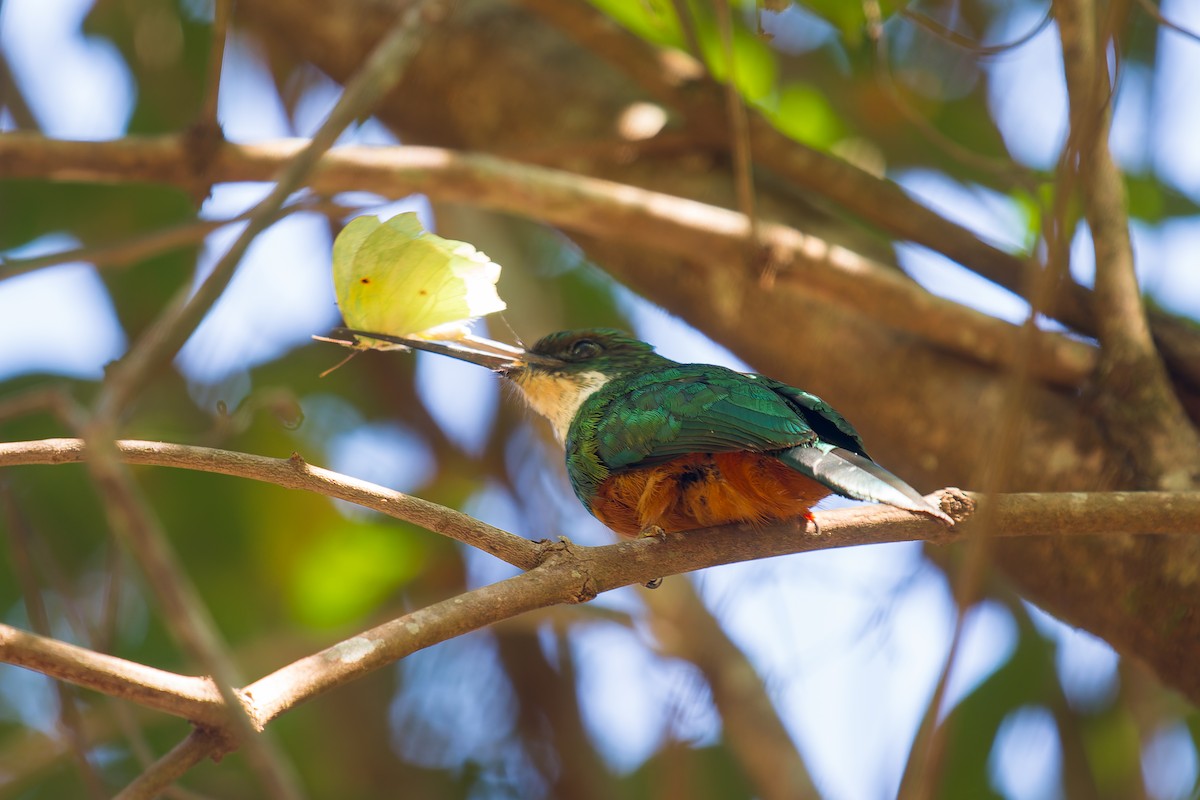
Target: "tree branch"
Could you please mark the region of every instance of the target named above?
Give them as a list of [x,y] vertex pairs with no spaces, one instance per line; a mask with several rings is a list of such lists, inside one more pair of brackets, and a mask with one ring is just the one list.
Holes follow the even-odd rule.
[[227,724],[229,711],[211,680],[172,673],[25,631],[0,623],[0,661],[33,670],[57,679],[202,724]]
[[[175,467],[247,478],[294,489],[310,491],[356,504],[450,537],[491,554],[522,569],[531,569],[540,562],[538,546],[532,541],[484,523],[466,515],[425,500],[308,464],[296,454],[286,460],[206,447],[122,439],[115,444],[122,459],[131,464]],[[57,464],[81,462],[87,457],[85,443],[79,439],[46,439],[41,441],[0,443],[0,466],[24,464]]]
[[[727,209],[617,183],[482,155],[419,147],[343,147],[326,154],[308,185],[325,194],[357,189],[393,196],[422,192],[442,202],[457,202],[542,220],[576,233],[610,238],[618,230],[625,247],[668,253],[695,263],[735,263],[744,258],[749,226],[745,216]],[[780,224],[762,224],[760,261],[779,265],[779,290],[818,296],[965,357],[989,364],[1010,366],[1016,357],[1016,326],[929,293],[894,270],[820,238]],[[189,178],[180,141],[173,137],[124,139],[110,142],[65,142],[19,133],[0,138],[0,172],[20,177],[101,181],[149,180],[183,185]],[[222,144],[211,166],[216,180],[267,180],[304,147],[303,141],[289,140],[248,145]],[[1036,331],[1032,374],[1052,385],[1077,387],[1095,366],[1095,349],[1060,334]]]
[[1170,384],[1165,367],[1156,350],[1137,281],[1122,177],[1108,147],[1112,90],[1108,77],[1107,38],[1101,38],[1094,0],[1055,0],[1054,8],[1063,49],[1064,67],[1070,103],[1070,136],[1068,144],[1076,156],[1084,213],[1091,231],[1096,264],[1094,300],[1101,350],[1099,379],[1110,398],[1102,404],[1111,437],[1128,454],[1140,484],[1160,488],[1181,490],[1192,487],[1200,477],[1200,437],[1192,426]]
[[[960,522],[954,528],[892,508],[875,506],[818,513],[819,533],[800,520],[764,526],[735,525],[622,542],[600,547],[579,547],[566,542],[538,544],[539,564],[529,571],[402,616],[286,666],[246,687],[237,697],[247,703],[256,728],[305,701],[418,650],[536,608],[587,601],[604,591],[718,564],[806,551],[871,543],[922,540],[943,545],[977,534],[972,518],[975,498],[949,489],[941,497],[941,506]],[[1029,536],[1052,530],[1056,536],[1155,533],[1194,534],[1200,515],[1200,493],[1002,495],[992,500],[993,536]],[[215,698],[211,682],[184,678],[6,628],[0,628],[0,654],[5,660],[176,714],[182,711],[213,723]],[[0,466],[73,461],[82,458],[83,448],[54,440],[0,446]],[[147,443],[123,443],[117,452],[135,462]],[[177,452],[228,459],[231,454],[194,448]],[[233,740],[221,735],[207,740],[210,752],[230,745]],[[186,761],[191,764],[203,757],[185,747]],[[1200,683],[1182,688],[1200,697]]]
[[[423,648],[537,608],[589,601],[601,592],[721,564],[826,549],[905,541],[923,541],[943,545],[965,540],[978,533],[972,519],[977,498],[951,489],[941,494],[942,508],[960,521],[954,528],[891,507],[869,506],[816,513],[818,531],[798,519],[764,526],[732,525],[590,547],[561,542],[540,543],[541,563],[526,573],[448,599],[390,621],[292,663],[248,685],[240,694],[258,728],[300,703]],[[995,499],[996,536],[1072,536],[1143,534],[1195,535],[1200,514],[1200,493],[1121,492],[1001,495]],[[208,680],[178,676],[0,625],[0,655],[6,661],[209,725],[228,719],[214,710],[221,702]]]
[[191,732],[186,738],[147,769],[115,796],[113,800],[154,800],[194,766],[209,757],[216,757],[229,749],[229,741],[216,730],[201,728]]

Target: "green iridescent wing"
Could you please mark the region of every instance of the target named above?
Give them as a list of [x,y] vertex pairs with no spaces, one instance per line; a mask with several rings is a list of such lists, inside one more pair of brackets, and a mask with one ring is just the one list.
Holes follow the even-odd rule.
[[709,365],[679,365],[661,369],[620,386],[620,393],[597,400],[606,401],[596,421],[597,456],[610,469],[657,463],[688,453],[752,451],[772,451],[815,442],[818,436],[802,415],[764,380]]

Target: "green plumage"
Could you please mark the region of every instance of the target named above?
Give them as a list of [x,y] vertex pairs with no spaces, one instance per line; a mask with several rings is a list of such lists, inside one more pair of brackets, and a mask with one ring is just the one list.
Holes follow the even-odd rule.
[[581,404],[566,438],[568,473],[577,495],[586,504],[601,482],[613,471],[665,462],[677,456],[698,453],[782,451],[797,446],[814,446],[821,438],[819,430],[839,445],[866,456],[857,433],[836,411],[812,395],[761,376],[745,374],[713,365],[679,364],[654,355],[654,361],[629,375],[619,374]]

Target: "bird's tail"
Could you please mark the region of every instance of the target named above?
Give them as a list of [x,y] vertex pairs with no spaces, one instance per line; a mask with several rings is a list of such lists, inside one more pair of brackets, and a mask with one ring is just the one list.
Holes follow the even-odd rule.
[[836,493],[852,499],[888,504],[902,509],[931,516],[953,526],[953,520],[939,509],[929,503],[914,489],[899,478],[869,459],[846,449],[825,443],[813,445],[798,446],[779,453],[778,458],[792,468],[826,486]]

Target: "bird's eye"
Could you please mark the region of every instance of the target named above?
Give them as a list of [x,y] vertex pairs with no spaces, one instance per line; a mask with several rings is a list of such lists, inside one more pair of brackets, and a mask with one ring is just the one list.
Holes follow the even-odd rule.
[[573,344],[571,348],[571,353],[574,358],[582,360],[591,358],[600,354],[602,350],[601,346],[595,341],[588,339],[581,339]]

